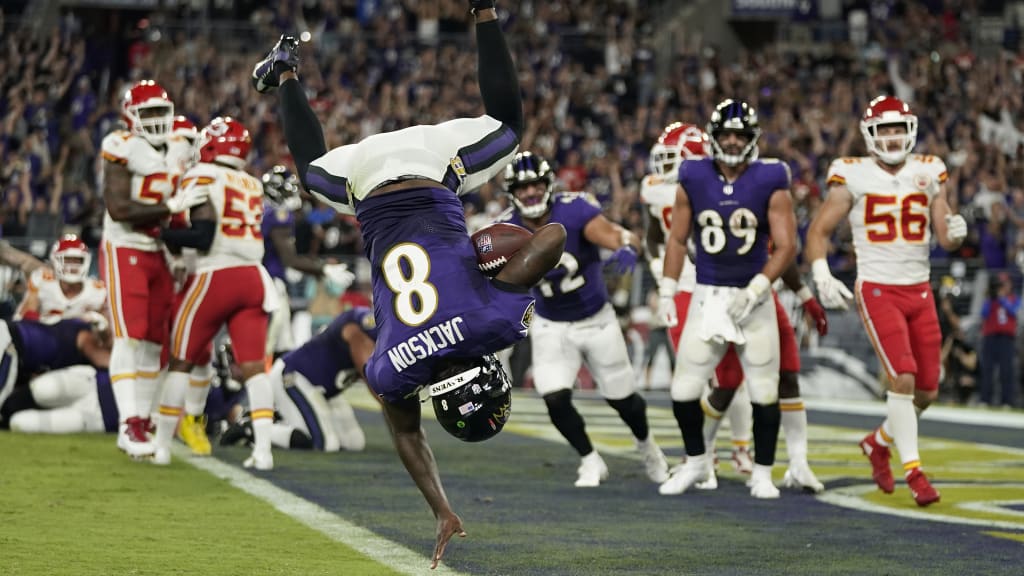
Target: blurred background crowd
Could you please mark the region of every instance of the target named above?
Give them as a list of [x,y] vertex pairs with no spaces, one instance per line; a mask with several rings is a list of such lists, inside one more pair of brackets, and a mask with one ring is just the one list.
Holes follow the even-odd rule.
[[[978,396],[976,391],[994,366],[1009,365],[984,353],[986,301],[1019,295],[1024,257],[1024,2],[929,0],[821,0],[782,2],[635,0],[528,0],[498,4],[520,72],[528,129],[522,146],[553,161],[561,188],[594,192],[610,218],[639,232],[646,217],[638,193],[651,146],[664,127],[675,120],[704,125],[713,106],[726,96],[744,98],[757,109],[762,123],[761,157],[779,157],[790,165],[801,234],[821,202],[828,165],[834,158],[865,153],[858,121],[870,99],[891,93],[912,104],[920,122],[917,152],[937,155],[948,164],[950,201],[971,223],[971,237],[955,255],[935,247],[933,283],[938,292],[948,358],[942,396],[952,402],[1014,403],[1019,399]],[[201,126],[219,114],[237,117],[255,138],[251,169],[257,175],[277,163],[290,163],[272,99],[259,97],[249,84],[250,70],[261,53],[281,32],[300,33],[307,56],[300,71],[331,147],[381,131],[483,113],[476,84],[472,29],[464,0],[121,1],[117,11],[94,7],[101,1],[7,0],[0,16],[3,48],[0,52],[0,223],[4,239],[43,258],[58,233],[76,230],[95,248],[104,210],[96,158],[101,138],[118,125],[121,93],[128,82],[151,77],[168,89],[177,111]],[[355,222],[307,198],[295,237],[301,253],[354,261],[363,253]],[[338,295],[297,273],[292,279],[293,307],[311,311],[315,323],[364,298],[369,274],[364,265],[354,294]],[[638,267],[633,279],[619,287],[617,305],[641,349],[648,333],[642,313],[651,284],[646,268]],[[831,336],[819,342],[805,338],[809,350],[839,342],[873,368],[875,361],[854,313],[836,313]],[[509,204],[496,181],[464,199],[470,227],[483,226]],[[851,282],[854,262],[849,236],[840,230],[830,257],[833,272]],[[8,314],[22,285],[15,271],[7,270],[2,294]],[[1016,322],[1011,374],[1020,390]]]

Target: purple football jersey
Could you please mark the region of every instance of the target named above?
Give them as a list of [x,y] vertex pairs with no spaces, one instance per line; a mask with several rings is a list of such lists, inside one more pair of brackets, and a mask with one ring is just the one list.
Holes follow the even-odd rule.
[[374,341],[377,337],[376,325],[371,309],[363,307],[356,307],[337,316],[328,327],[297,349],[285,355],[282,359],[285,365],[284,373],[297,372],[303,375],[310,383],[323,389],[326,397],[331,398],[341,392],[338,383],[339,374],[356,368],[347,342],[342,337],[342,330],[349,323],[355,324]]
[[743,287],[762,270],[768,258],[769,223],[768,210],[771,196],[777,190],[790,188],[790,177],[786,164],[772,160],[751,162],[733,183],[727,184],[711,158],[683,161],[679,168],[679,181],[688,196],[692,209],[692,235],[697,248],[697,283],[705,285]]
[[290,236],[294,237],[295,229],[295,219],[293,213],[282,208],[277,208],[267,203],[265,208],[261,224],[261,230],[265,246],[263,265],[271,277],[285,280],[285,268],[271,238],[271,230],[280,227],[287,227]]
[[375,352],[366,369],[367,381],[376,393],[389,402],[415,396],[420,387],[429,384],[439,360],[445,358],[475,358],[504,349],[526,336],[533,313],[533,299],[528,290],[488,279],[478,268],[476,254],[467,231],[462,204],[453,191],[439,186],[435,188],[413,188],[367,198],[356,205],[356,213],[362,229],[365,251],[371,263],[374,315],[379,329]]
[[51,325],[30,321],[12,322],[10,331],[19,355],[19,378],[50,370],[54,370],[80,364],[89,364],[88,360],[77,348],[77,337],[80,332],[92,330],[90,323],[75,319],[60,321]]
[[[577,321],[597,314],[608,300],[607,290],[603,277],[599,247],[586,239],[583,234],[584,229],[591,220],[601,214],[600,204],[588,193],[557,193],[553,198],[549,223],[561,223],[567,232],[564,251],[558,265],[549,272],[532,292],[537,300],[536,313],[543,318],[558,321]],[[518,211],[508,211],[505,221],[527,227]]]

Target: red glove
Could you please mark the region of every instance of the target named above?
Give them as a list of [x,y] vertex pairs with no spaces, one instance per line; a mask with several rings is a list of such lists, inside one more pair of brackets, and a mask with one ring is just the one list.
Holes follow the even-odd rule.
[[797,293],[801,300],[805,313],[811,317],[815,324],[816,329],[820,336],[825,336],[828,332],[828,322],[826,312],[808,287],[804,286]]

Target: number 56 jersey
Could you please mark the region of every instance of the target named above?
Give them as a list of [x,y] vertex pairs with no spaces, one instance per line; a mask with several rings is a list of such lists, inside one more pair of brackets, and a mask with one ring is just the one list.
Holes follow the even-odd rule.
[[886,171],[871,157],[840,158],[833,161],[828,172],[829,186],[844,185],[849,190],[853,202],[849,217],[857,260],[858,280],[893,285],[911,285],[929,281],[930,272],[929,255],[931,234],[930,215],[932,201],[941,190],[941,186],[947,179],[946,167],[942,160],[934,156],[911,154],[901,169],[895,175]]

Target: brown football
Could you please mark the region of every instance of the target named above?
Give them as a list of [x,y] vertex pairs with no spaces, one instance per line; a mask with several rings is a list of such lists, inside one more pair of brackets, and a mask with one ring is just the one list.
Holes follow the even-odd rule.
[[477,254],[477,260],[480,270],[489,276],[493,276],[497,274],[513,255],[517,253],[533,234],[524,227],[508,223],[499,222],[484,227],[472,235],[471,239]]

